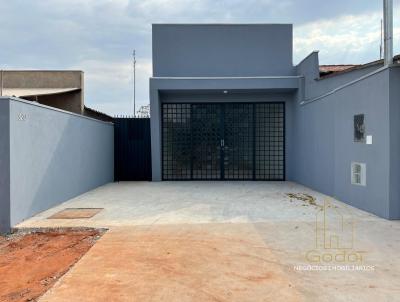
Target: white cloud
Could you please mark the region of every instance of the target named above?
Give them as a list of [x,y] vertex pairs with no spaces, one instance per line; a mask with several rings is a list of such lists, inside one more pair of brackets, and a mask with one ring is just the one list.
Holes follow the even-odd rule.
[[[379,51],[381,32],[381,13],[376,12],[360,15],[350,15],[332,19],[313,22],[303,25],[295,27],[294,32],[294,42],[295,62],[298,62],[313,50],[320,50],[320,63],[329,64],[354,63],[364,63],[379,59]],[[400,27],[396,25],[394,32],[394,36],[400,38]],[[397,52],[400,49],[396,47]],[[399,42],[396,38],[395,42]]]

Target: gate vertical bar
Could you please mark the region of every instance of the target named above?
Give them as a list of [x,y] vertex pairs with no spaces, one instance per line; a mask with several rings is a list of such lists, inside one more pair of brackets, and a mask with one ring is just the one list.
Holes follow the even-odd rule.
[[[224,141],[225,137],[225,104],[220,104],[220,117],[221,115],[220,122],[220,139]],[[221,171],[220,180],[224,180],[225,178],[225,173],[224,168],[225,164],[225,160],[224,143],[223,146],[220,142],[220,169]]]
[[193,149],[193,104],[188,105],[190,106],[190,116],[190,154],[191,152],[190,159],[190,180],[193,180],[193,158],[194,154]]
[[253,180],[257,179],[256,178],[256,107],[255,103],[252,104],[253,116],[252,126],[253,136],[253,152],[252,156],[253,164]]

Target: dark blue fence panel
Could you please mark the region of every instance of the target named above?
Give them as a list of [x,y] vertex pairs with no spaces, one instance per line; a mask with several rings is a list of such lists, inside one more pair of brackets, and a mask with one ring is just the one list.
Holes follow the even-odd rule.
[[151,180],[151,153],[150,118],[115,118],[114,121],[115,169],[115,181],[124,181]]

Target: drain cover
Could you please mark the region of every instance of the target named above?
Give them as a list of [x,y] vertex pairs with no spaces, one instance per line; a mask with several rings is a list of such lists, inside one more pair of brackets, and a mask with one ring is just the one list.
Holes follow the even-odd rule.
[[67,208],[65,209],[60,211],[47,218],[50,219],[81,219],[90,218],[94,216],[102,210],[104,209],[102,208]]

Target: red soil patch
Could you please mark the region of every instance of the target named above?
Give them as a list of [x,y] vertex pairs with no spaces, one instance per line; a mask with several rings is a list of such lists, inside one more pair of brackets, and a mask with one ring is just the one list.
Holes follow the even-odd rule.
[[43,302],[64,302],[75,301],[96,302],[109,301],[170,302],[237,302],[252,301],[297,302],[304,301],[302,294],[293,283],[292,277],[287,274],[289,268],[280,263],[272,250],[264,242],[252,224],[223,224],[183,225],[160,225],[113,228],[105,234],[102,238],[74,268],[73,273],[67,275],[42,297]]
[[34,301],[44,293],[84,255],[94,244],[96,240],[101,236],[102,232],[97,230],[83,230],[79,231],[65,230],[40,232],[13,235],[7,238],[0,236],[0,301]]

